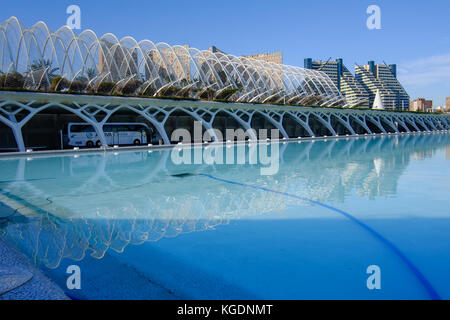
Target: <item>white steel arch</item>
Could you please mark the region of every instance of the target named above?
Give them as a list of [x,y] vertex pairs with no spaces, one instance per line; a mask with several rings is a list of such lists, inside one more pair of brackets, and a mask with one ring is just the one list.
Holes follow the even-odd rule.
[[[103,125],[117,112],[124,109],[143,117],[152,124],[161,136],[164,144],[172,144],[165,126],[170,116],[177,111],[182,112],[201,122],[204,129],[210,133],[213,140],[220,141],[213,129],[214,120],[219,113],[223,113],[235,119],[242,128],[248,132],[252,140],[257,140],[257,136],[252,127],[252,120],[256,114],[260,115],[276,127],[283,138],[298,138],[288,131],[284,120],[288,118],[293,119],[298,127],[303,128],[305,137],[313,137],[326,134],[325,129],[334,136],[382,133],[384,134],[406,132],[406,133],[423,131],[432,132],[437,132],[450,129],[449,115],[416,114],[403,112],[348,109],[332,108],[320,108],[279,106],[227,103],[149,99],[132,99],[121,97],[77,96],[36,93],[31,94],[27,93],[0,92],[0,121],[12,129],[18,149],[23,152],[26,148],[22,135],[22,129],[34,116],[47,109],[55,107],[61,108],[74,114],[94,127],[103,146],[108,146],[103,131]],[[47,103],[37,103],[39,99],[47,100]]]
[[26,80],[22,87],[34,90],[41,90],[51,88],[53,78],[60,77],[71,84],[66,86],[73,91],[98,91],[99,82],[113,82],[113,87],[109,93],[128,84],[133,83],[133,94],[178,96],[197,98],[207,93],[209,100],[219,98],[224,91],[231,90],[226,100],[244,102],[303,104],[321,106],[347,106],[347,102],[329,77],[323,72],[296,67],[260,61],[244,57],[238,57],[218,52],[204,51],[161,43],[155,44],[149,40],[137,41],[129,36],[119,39],[111,32],[99,37],[91,30],[85,30],[78,36],[69,27],[63,26],[55,32],[50,31],[46,24],[41,21],[29,28],[22,25],[17,18],[12,17],[0,24],[0,72],[7,75],[16,72],[20,73]]

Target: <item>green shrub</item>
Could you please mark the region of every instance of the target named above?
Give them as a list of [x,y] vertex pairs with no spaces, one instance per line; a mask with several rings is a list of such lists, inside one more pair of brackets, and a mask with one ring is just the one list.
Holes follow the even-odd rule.
[[56,91],[60,91],[69,88],[70,83],[69,82],[69,81],[64,78],[60,76],[56,76],[56,77],[52,79],[51,84],[51,90]]
[[144,85],[141,90],[140,95],[142,96],[153,97],[156,92],[156,90],[154,86],[152,85],[147,85],[149,86]]
[[76,92],[82,92],[85,88],[87,84],[84,81],[80,80],[73,80],[69,85],[68,87],[69,91]]
[[208,88],[203,90],[202,91],[200,95],[200,99],[206,100],[210,101],[214,99],[215,93],[214,89]]
[[12,73],[5,74],[0,76],[0,87],[5,88],[23,88],[24,83],[24,79],[22,75],[20,73],[16,72],[12,72]]
[[158,93],[158,96],[163,97],[176,97],[178,92],[180,91],[180,88],[174,86],[170,86],[165,88]]
[[123,86],[117,89],[119,90],[116,91],[123,93],[121,94],[129,95],[134,94],[139,88],[142,84],[142,82],[138,80],[130,80]]
[[104,82],[100,82],[97,87],[97,93],[104,94],[110,94],[116,85],[116,83],[115,82],[103,81]]
[[230,88],[226,89],[221,92],[216,96],[216,100],[227,100],[242,89],[242,88],[235,89],[233,88]]

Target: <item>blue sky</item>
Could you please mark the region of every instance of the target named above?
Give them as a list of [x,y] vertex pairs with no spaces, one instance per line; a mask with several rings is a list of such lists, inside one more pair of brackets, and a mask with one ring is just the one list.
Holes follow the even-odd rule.
[[[303,66],[303,58],[310,57],[324,60],[341,57],[352,72],[355,63],[364,64],[369,60],[398,64],[399,77],[412,98],[423,97],[434,100],[435,106],[444,104],[445,97],[450,95],[450,1],[444,0],[411,1],[403,0],[327,0],[317,1],[289,0],[253,1],[235,0],[217,1],[209,0],[181,1],[173,0],[167,1],[139,0],[117,1],[89,0],[28,1],[17,0],[3,2],[0,17],[2,21],[15,15],[28,27],[40,20],[45,21],[53,31],[65,24],[67,19],[66,8],[72,4],[80,5],[82,12],[82,29],[91,29],[100,34],[111,32],[120,37],[130,35],[138,40],[149,39],[155,42],[166,42],[170,44],[189,44],[200,49],[207,49],[211,44],[229,53],[240,55],[279,50],[283,51],[285,64]],[[382,30],[369,30],[366,26],[366,8],[372,4],[380,6]]]

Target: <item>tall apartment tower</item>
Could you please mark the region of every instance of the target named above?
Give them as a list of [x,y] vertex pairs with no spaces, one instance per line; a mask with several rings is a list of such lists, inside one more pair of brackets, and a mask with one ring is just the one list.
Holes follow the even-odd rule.
[[377,92],[380,92],[382,102],[385,108],[391,110],[395,109],[395,95],[383,82],[376,78],[374,73],[375,65],[370,63],[365,66],[355,66],[355,77],[358,82],[369,92],[369,104],[371,109],[374,103]]
[[338,89],[345,97],[350,107],[354,107],[369,108],[369,92],[358,82],[350,71],[346,67],[343,63],[343,59],[330,60],[325,62],[323,61],[313,61],[310,57],[304,60],[304,67],[307,69],[319,70],[327,74],[334,83]]
[[409,108],[410,98],[406,91],[397,79],[397,67],[395,64],[391,65],[381,64],[375,65],[374,61],[369,61],[367,65],[361,66],[355,66],[355,73],[357,81],[361,83],[369,93],[370,97],[370,104],[373,104],[377,90],[380,90],[381,98],[386,109],[399,110],[406,110]]

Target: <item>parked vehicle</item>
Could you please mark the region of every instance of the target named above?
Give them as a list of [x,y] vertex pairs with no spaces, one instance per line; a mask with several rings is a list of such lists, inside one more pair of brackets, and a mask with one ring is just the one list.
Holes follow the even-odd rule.
[[[108,145],[139,145],[148,143],[148,136],[153,137],[153,130],[148,127],[145,123],[108,123],[103,126],[104,134]],[[68,123],[64,135],[65,145],[75,147],[101,147],[101,142],[93,126],[86,123]]]

